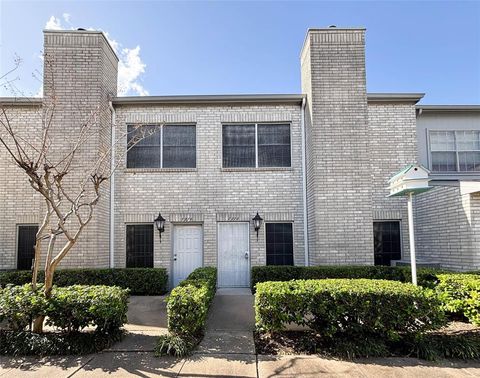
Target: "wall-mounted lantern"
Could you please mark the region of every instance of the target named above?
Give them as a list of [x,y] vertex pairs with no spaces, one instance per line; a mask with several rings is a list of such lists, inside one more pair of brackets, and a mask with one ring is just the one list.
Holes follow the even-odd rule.
[[255,216],[252,220],[253,220],[254,228],[256,232],[257,236],[257,241],[258,239],[258,233],[261,226],[261,224],[263,220],[263,218],[261,218],[258,212],[257,212]]
[[160,238],[160,242],[161,240],[161,234],[164,232],[165,228],[165,219],[161,216],[160,212],[157,217],[154,221],[155,226],[159,232]]
[[389,187],[390,193],[389,197],[400,196],[407,196],[408,220],[408,224],[410,244],[410,253],[411,263],[412,283],[417,286],[416,262],[415,247],[415,241],[413,219],[413,195],[425,192],[431,189],[429,185],[429,171],[421,165],[415,164],[410,164],[393,176],[389,181]]

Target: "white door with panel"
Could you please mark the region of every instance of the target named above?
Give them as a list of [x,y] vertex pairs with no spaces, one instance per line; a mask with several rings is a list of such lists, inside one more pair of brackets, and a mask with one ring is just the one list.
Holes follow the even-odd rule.
[[249,223],[243,222],[234,222],[224,223],[218,223],[218,287],[249,287],[250,265],[249,236]]
[[174,225],[173,236],[173,285],[176,286],[190,274],[194,270],[203,265],[203,248],[202,225]]

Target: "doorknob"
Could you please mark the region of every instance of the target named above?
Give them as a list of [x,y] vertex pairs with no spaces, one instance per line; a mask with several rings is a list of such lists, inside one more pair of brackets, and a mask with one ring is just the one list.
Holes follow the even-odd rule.
[[177,261],[177,254],[174,254],[174,261]]
[[245,259],[248,259],[249,255],[249,252],[247,252],[249,251],[245,252]]

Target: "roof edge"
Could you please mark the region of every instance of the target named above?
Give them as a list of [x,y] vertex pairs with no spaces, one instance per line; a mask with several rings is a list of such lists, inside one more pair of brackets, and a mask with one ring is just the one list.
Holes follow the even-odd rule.
[[300,104],[306,96],[302,94],[257,94],[253,95],[249,94],[243,94],[239,95],[183,95],[161,96],[142,96],[120,97],[115,97],[111,102],[116,105],[141,104],[183,104],[196,103],[200,104],[221,103],[250,103],[254,102],[263,103],[291,103]]
[[0,106],[35,106],[42,105],[43,99],[44,98],[38,97],[0,97]]
[[425,95],[425,93],[367,93],[367,98],[368,102],[406,102],[415,104],[422,99]]
[[480,112],[480,105],[420,105],[415,106],[421,112]]

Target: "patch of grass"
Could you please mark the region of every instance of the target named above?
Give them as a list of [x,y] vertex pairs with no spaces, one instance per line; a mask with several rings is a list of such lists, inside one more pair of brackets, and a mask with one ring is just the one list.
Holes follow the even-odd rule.
[[166,356],[166,355],[178,357],[183,357],[189,355],[191,351],[197,345],[199,340],[197,338],[177,335],[168,334],[160,336],[155,347],[154,352],[156,357]]
[[123,330],[117,330],[108,333],[92,332],[82,332],[60,333],[53,332],[39,334],[27,331],[18,331],[0,330],[0,355],[21,356],[26,356],[31,355],[38,356],[61,355],[79,355],[95,353],[108,348],[116,342],[121,340],[124,334]]
[[333,338],[326,338],[312,331],[286,331],[270,333],[255,332],[255,343],[257,354],[314,354],[345,359],[351,359],[365,357],[388,357],[392,356],[405,357],[414,357],[431,361],[442,359],[480,360],[480,329],[476,329],[451,333],[447,330],[432,332],[421,335],[405,335],[394,342],[374,335],[367,337],[348,337],[344,335],[338,335]]

